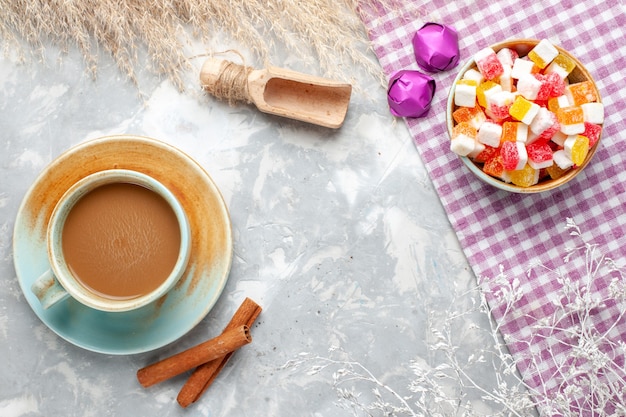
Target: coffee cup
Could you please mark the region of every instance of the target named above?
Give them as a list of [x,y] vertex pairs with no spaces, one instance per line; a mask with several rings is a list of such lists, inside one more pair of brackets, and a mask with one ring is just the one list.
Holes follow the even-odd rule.
[[109,312],[122,312],[141,308],[161,298],[174,286],[184,273],[189,259],[191,242],[190,229],[183,207],[171,191],[157,180],[143,173],[130,170],[112,169],[94,173],[78,181],[65,192],[56,205],[49,220],[46,237],[49,267],[32,285],[31,290],[46,309],[70,297],[91,308]]

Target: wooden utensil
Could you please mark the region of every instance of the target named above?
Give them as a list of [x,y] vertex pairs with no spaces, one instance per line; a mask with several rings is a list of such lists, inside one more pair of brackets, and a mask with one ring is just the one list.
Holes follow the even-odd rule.
[[254,104],[260,111],[331,128],[338,128],[343,124],[347,111],[352,89],[352,85],[276,67],[258,70],[225,60],[209,57],[202,66],[200,77],[203,88],[218,98],[228,99],[231,104],[240,101]]

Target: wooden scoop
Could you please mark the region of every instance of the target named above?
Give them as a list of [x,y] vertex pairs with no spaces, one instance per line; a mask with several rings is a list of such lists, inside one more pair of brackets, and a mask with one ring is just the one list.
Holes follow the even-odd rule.
[[256,70],[221,59],[209,58],[202,66],[200,77],[203,88],[218,98],[227,98],[231,102],[244,101],[254,104],[260,111],[331,128],[339,128],[343,123],[347,111],[352,89],[352,85],[276,67],[260,70]]

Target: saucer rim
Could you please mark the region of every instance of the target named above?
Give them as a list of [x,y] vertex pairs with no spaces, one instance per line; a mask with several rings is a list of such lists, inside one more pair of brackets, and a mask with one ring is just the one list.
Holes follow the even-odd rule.
[[[124,134],[105,136],[85,141],[69,148],[52,160],[40,173],[27,190],[20,204],[15,221],[13,237],[13,261],[19,284],[23,294],[34,313],[46,326],[61,338],[74,345],[94,352],[113,355],[127,355],[148,352],[165,346],[179,339],[193,329],[212,309],[221,295],[229,278],[233,254],[232,224],[226,204],[220,191],[211,177],[201,165],[186,153],[174,146],[163,141],[144,136]],[[211,296],[198,301],[198,283],[181,288],[171,290],[174,297],[163,297],[175,299],[167,308],[163,307],[157,310],[155,306],[160,300],[133,312],[124,312],[112,313],[93,310],[73,300],[66,301],[97,316],[99,320],[111,314],[117,315],[115,321],[124,315],[148,315],[147,309],[155,310],[153,321],[164,320],[168,314],[172,316],[176,313],[180,326],[167,326],[171,329],[175,327],[177,331],[166,331],[158,335],[152,334],[154,340],[150,343],[127,345],[121,339],[118,347],[97,345],[87,340],[89,336],[83,336],[75,331],[60,328],[54,324],[52,317],[64,314],[53,307],[49,310],[43,310],[37,299],[30,291],[30,285],[38,276],[26,276],[26,270],[39,269],[43,274],[47,263],[47,254],[45,241],[37,233],[37,229],[47,225],[36,225],[26,212],[34,191],[45,184],[47,174],[61,162],[73,163],[75,168],[85,161],[78,160],[82,154],[100,146],[116,145],[144,147],[171,154],[177,161],[181,161],[203,179],[202,186],[210,191],[210,197],[219,209],[221,227],[219,231],[224,234],[223,247],[219,248],[220,254],[214,265],[210,265],[210,270],[201,271],[200,283],[206,284]],[[37,256],[45,258],[44,266],[40,265],[42,260],[26,267],[22,263]],[[202,306],[189,315],[185,309],[186,304],[196,304],[201,300]],[[191,265],[180,280],[183,281],[190,277],[200,265]],[[145,329],[137,328],[131,331],[136,340]],[[23,243],[28,246],[29,253],[24,255]],[[83,177],[89,175],[88,169],[84,168]],[[190,224],[191,229],[198,225]],[[138,170],[121,166],[120,168]]]

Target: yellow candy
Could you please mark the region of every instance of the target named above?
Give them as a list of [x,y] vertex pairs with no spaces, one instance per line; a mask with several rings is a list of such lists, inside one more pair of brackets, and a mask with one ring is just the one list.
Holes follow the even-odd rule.
[[533,61],[535,65],[541,69],[545,68],[549,64],[557,57],[559,53],[557,49],[547,40],[543,39],[527,54],[528,58]]
[[491,93],[502,90],[502,87],[498,84],[492,81],[486,81],[479,84],[477,87],[476,95],[478,102],[483,108],[487,108],[487,96]]
[[509,114],[514,118],[528,125],[529,125],[538,112],[540,107],[539,105],[530,101],[526,99],[520,95],[516,97],[514,102],[509,110]]
[[456,85],[461,85],[474,86],[474,87],[478,85],[478,84],[475,80],[467,79],[462,79],[458,81],[457,81]]
[[559,178],[566,173],[570,169],[564,169],[560,168],[557,164],[554,164],[546,168],[546,170],[551,179],[557,179]]
[[573,69],[574,69],[576,65],[574,61],[560,52],[552,62],[546,69],[546,73],[555,72],[559,73],[563,78],[570,74]]
[[566,154],[575,165],[580,166],[584,161],[589,151],[589,140],[586,136],[580,135],[571,135],[565,140],[564,145],[564,150]]
[[539,170],[533,169],[530,165],[526,164],[521,170],[510,171],[510,179],[512,183],[521,187],[529,187],[538,183],[539,177]]

